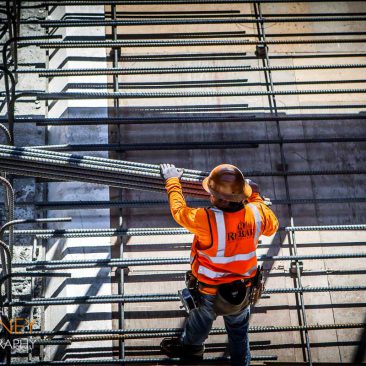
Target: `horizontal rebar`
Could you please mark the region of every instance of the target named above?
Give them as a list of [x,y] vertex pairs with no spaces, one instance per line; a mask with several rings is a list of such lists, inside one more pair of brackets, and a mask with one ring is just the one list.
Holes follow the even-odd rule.
[[49,93],[38,93],[35,95],[38,100],[63,100],[86,99],[136,99],[159,98],[195,98],[218,97],[241,96],[258,96],[281,95],[291,95],[336,94],[343,94],[366,93],[366,89],[364,88],[359,89],[351,88],[349,89],[335,89],[301,90],[297,89],[291,90],[263,91],[243,91],[241,90],[225,91],[185,92],[144,92],[140,93],[126,92],[71,92]]
[[[142,62],[161,61],[173,61],[196,60],[231,60],[240,59],[241,61],[258,59],[256,56],[246,56],[245,52],[241,57],[239,53],[193,53],[192,52],[185,54],[144,54],[134,55],[122,54],[119,59],[120,61],[133,62],[138,61]],[[344,58],[357,57],[365,57],[365,54],[361,53],[351,53],[353,54],[345,53],[339,54],[334,53],[314,54],[306,53],[308,54],[292,53],[286,54],[277,54],[268,56],[271,60],[297,58],[301,59],[314,58],[333,58],[340,57]]]
[[[65,173],[52,176],[49,173],[43,174],[38,171],[32,170],[18,169],[0,162],[0,166],[2,166],[3,170],[20,176],[27,176],[44,178],[47,181],[80,181],[111,186],[119,188],[133,189],[151,191],[156,191],[163,192],[163,189],[158,189],[145,185],[142,187],[138,185],[134,186],[129,183],[125,183],[118,180],[118,182],[106,180],[89,178],[84,176],[80,177],[77,175],[66,175]],[[366,170],[359,169],[355,170],[319,170],[289,171],[285,172],[271,171],[270,172],[256,171],[244,172],[245,176],[256,177],[295,176],[306,176],[329,175],[362,175],[366,174]],[[194,192],[190,192],[184,189],[184,192],[192,196],[202,198],[207,198],[207,194],[205,197]]]
[[[155,302],[162,302],[179,301],[179,295],[172,293],[168,294],[157,294],[135,295],[115,295],[93,296],[79,296],[69,297],[47,298],[37,298],[27,301],[14,301],[10,303],[5,302],[2,307],[17,306],[22,306],[26,307],[33,306],[48,306],[55,305],[78,304],[117,303],[132,303]],[[327,287],[321,287],[283,288],[267,289],[263,291],[263,294],[274,294],[297,293],[331,292],[362,291],[366,290],[366,286],[331,286]]]
[[311,138],[259,139],[253,139],[237,141],[196,141],[186,142],[154,143],[106,144],[74,144],[52,145],[34,146],[34,148],[39,149],[57,151],[114,151],[118,150],[127,151],[156,150],[176,150],[199,149],[226,149],[256,147],[261,144],[276,144],[321,143],[362,142],[366,141],[366,137],[325,137],[323,138]]
[[[49,151],[45,151],[40,149],[11,147],[4,145],[0,145],[0,168],[5,172],[54,180],[59,180],[63,181],[74,180],[107,185],[114,187],[163,192],[165,191],[163,179],[161,178],[159,165],[123,161],[87,156],[80,156],[73,154]],[[201,186],[201,182],[209,173],[189,169],[185,169],[181,181],[185,193],[194,197],[206,198],[208,195]],[[362,174],[366,172],[362,170],[340,171],[327,170],[319,172],[315,171],[297,172],[271,172],[270,175],[285,175],[289,176],[294,175],[337,174]],[[253,176],[263,176],[269,174],[266,172],[254,172]],[[248,171],[243,173],[247,175]]]
[[[127,267],[134,266],[157,265],[189,264],[189,257],[181,257],[163,258],[159,257],[155,258],[126,259],[122,258],[104,259],[80,260],[60,260],[42,261],[20,262],[13,262],[13,266],[18,267],[26,267],[33,268],[33,267],[45,269],[46,268],[52,269],[67,268],[80,268],[103,267]],[[311,260],[315,260],[351,258],[366,258],[366,253],[343,253],[339,254],[329,253],[327,254],[301,255],[289,255],[285,256],[273,255],[275,256],[267,255],[261,255],[257,256],[258,261],[276,261]]]
[[[153,208],[163,206],[167,208],[168,200],[157,200],[135,201],[131,201],[58,201],[36,202],[28,203],[30,202],[16,202],[15,205],[20,206],[34,204],[37,209],[50,210],[95,209],[93,208],[106,209],[115,207],[122,208]],[[303,198],[287,200],[288,199],[271,199],[272,205],[302,204],[316,204],[339,203],[353,203],[366,202],[366,197],[344,197],[340,198],[334,197],[336,198]],[[194,207],[202,206],[207,207],[209,200],[187,200],[187,205]]]
[[[142,328],[138,329],[91,329],[87,330],[79,329],[74,330],[40,331],[26,332],[19,334],[19,338],[32,336],[36,337],[61,336],[90,335],[124,335],[129,336],[145,334],[158,335],[160,334],[171,333],[179,334],[184,330],[180,328]],[[306,326],[295,326],[291,325],[281,326],[249,326],[249,333],[255,333],[278,332],[305,330],[303,329],[314,330],[339,329],[356,328],[366,328],[366,323],[344,323],[342,324],[310,324]],[[226,334],[226,330],[223,328],[213,327],[210,333],[211,335]]]
[[87,19],[83,20],[38,20],[23,21],[23,24],[38,24],[42,27],[84,27],[107,26],[133,26],[156,25],[202,24],[256,24],[260,22],[267,23],[288,23],[311,22],[341,22],[345,21],[350,22],[366,21],[366,16],[361,15],[351,16],[341,16],[337,15],[333,16],[319,16],[303,17],[299,16],[295,17],[278,17],[274,16],[268,17],[261,17],[260,19],[250,18],[246,15],[237,15],[234,17],[229,17],[225,15],[221,17],[217,16],[208,18],[199,15],[197,16],[171,18],[165,17],[147,17],[138,19],[138,18],[127,17],[122,20],[91,20]]
[[[189,231],[183,228],[141,228],[119,229],[61,229],[51,230],[53,229],[46,230],[38,229],[32,230],[14,230],[14,234],[19,235],[33,235],[39,238],[47,239],[52,238],[66,238],[89,237],[105,237],[122,236],[167,235],[178,235],[191,234]],[[278,231],[341,231],[362,230],[366,230],[366,224],[360,224],[356,225],[332,225],[310,226],[284,227],[280,227]]]
[[[248,82],[248,79],[228,79],[226,80],[207,80],[179,81],[174,81],[164,82],[160,81],[156,82],[120,82],[119,87],[123,89],[155,89],[189,88],[218,87],[253,86],[268,86],[270,83],[262,82]],[[302,85],[318,85],[341,84],[359,83],[363,84],[366,83],[366,79],[347,79],[341,80],[322,80],[300,81],[294,81],[274,82],[273,86],[286,85],[293,85],[297,86]],[[113,87],[112,83],[68,83],[65,91],[73,89],[110,89]]]
[[[83,0],[83,5],[162,5],[185,4],[238,4],[236,3],[245,4],[252,4],[259,1],[257,0],[185,0]],[[30,3],[36,2],[39,7],[50,6],[60,6],[69,5],[80,6],[80,1],[76,0],[44,0],[41,2],[34,0],[25,0]],[[274,3],[272,4],[281,3],[319,3],[317,2],[332,3],[340,1],[338,0],[305,0],[301,1],[295,0],[261,0],[260,3]],[[352,2],[362,2],[365,0],[344,0],[345,3]]]
[[[139,364],[154,365],[152,364],[167,365],[165,364],[174,365],[180,364],[187,365],[187,361],[182,361],[181,359],[173,358],[150,358],[132,358],[110,359],[99,359],[95,360],[79,359],[68,360],[58,361],[41,361],[19,362],[11,362],[11,365],[18,366],[37,366],[60,365],[107,365],[114,364],[118,365]],[[224,357],[206,357],[199,363],[206,364],[217,365],[218,363],[223,364],[228,364],[230,358]],[[275,360],[278,358],[276,356],[266,355],[261,355],[257,356],[255,355],[251,355],[251,359],[261,361],[271,360]]]
[[36,73],[42,76],[48,77],[65,76],[81,76],[104,75],[128,75],[151,74],[162,74],[185,73],[200,73],[237,72],[247,72],[270,71],[280,71],[301,70],[305,71],[329,69],[347,69],[366,68],[366,64],[360,63],[362,64],[333,64],[311,65],[301,65],[271,66],[270,67],[260,66],[253,67],[247,66],[226,66],[212,67],[208,66],[202,67],[186,67],[140,68],[80,68],[58,69],[46,69],[42,68],[28,69],[16,69],[17,74]]
[[[181,116],[165,114],[148,117],[143,116],[139,117],[113,117],[107,118],[103,117],[97,118],[87,118],[83,117],[71,118],[16,118],[14,123],[36,123],[40,126],[77,125],[116,124],[147,124],[180,123],[197,123],[197,117],[193,114]],[[235,123],[258,122],[296,121],[340,120],[366,120],[366,115],[360,114],[340,114],[292,115],[282,115],[276,116],[262,115],[252,115],[245,112],[240,115],[220,115],[222,116],[212,115],[212,117],[204,116],[199,116],[199,123]],[[246,104],[236,107],[231,107],[234,109],[239,108],[248,109]],[[360,105],[359,108],[366,108],[366,105]],[[0,118],[1,123],[6,121]],[[319,108],[319,106],[311,106],[314,108]],[[170,109],[174,112],[174,106]],[[199,107],[197,111],[202,111]],[[323,107],[328,109],[328,106]]]

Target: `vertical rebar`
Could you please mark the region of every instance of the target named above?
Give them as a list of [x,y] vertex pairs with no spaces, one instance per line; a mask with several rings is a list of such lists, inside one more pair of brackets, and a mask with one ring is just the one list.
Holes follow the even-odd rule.
[[[118,295],[124,295],[124,268],[118,268],[115,273],[117,281],[117,287]],[[124,303],[118,303],[118,325],[119,329],[124,329],[125,318]],[[118,68],[119,64],[120,52],[120,48],[112,48],[112,62],[113,68]],[[125,340],[121,338],[118,340],[119,358],[124,359],[125,357]],[[119,92],[119,75],[113,75],[113,92]],[[122,259],[124,251],[124,237],[118,239],[117,245],[119,245],[119,255]],[[116,125],[112,127],[116,132],[116,139],[118,139],[118,143],[121,143],[121,132],[120,130],[123,126]],[[111,29],[112,33],[112,41],[118,41],[118,30],[116,25],[112,25]],[[111,14],[112,20],[117,20],[118,17],[117,12],[117,7],[114,3],[111,7]],[[119,99],[115,98],[113,101],[114,111],[115,116],[119,116]],[[118,221],[120,221],[123,215],[123,211],[121,207],[115,212],[118,212]],[[122,190],[118,190],[118,195],[120,200],[123,200],[123,195]],[[117,153],[118,158],[120,161],[122,152]]]
[[[270,111],[272,115],[278,116],[276,97],[274,93],[275,90],[272,75],[270,68],[270,62],[268,54],[268,47],[266,44],[266,36],[263,17],[262,14],[260,1],[253,4],[256,18],[258,20],[257,25],[258,36],[259,40],[264,42],[265,45],[263,61],[262,62],[264,67],[268,68],[267,71],[264,71],[267,85],[267,90],[273,92],[268,96]],[[294,223],[289,186],[287,171],[287,166],[282,139],[283,139],[279,120],[276,120],[276,126],[277,134],[280,141],[279,145],[281,158],[281,162],[284,180],[286,194],[286,198],[289,203],[287,204],[291,227],[293,227]],[[303,292],[298,293],[302,319],[299,317],[300,322],[305,326],[304,332],[306,347],[307,361],[310,366],[312,365],[312,359],[309,335],[307,328],[307,322],[304,299]],[[293,248],[293,253],[297,256],[297,250],[295,236],[295,232],[291,230],[288,234],[291,255]],[[301,275],[299,263],[296,259],[295,263],[296,269],[296,278],[294,281],[295,286],[302,288]]]

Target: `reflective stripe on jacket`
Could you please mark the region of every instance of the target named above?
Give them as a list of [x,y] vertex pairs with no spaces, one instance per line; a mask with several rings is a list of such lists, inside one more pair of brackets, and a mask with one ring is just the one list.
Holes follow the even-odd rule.
[[247,204],[244,209],[236,212],[224,212],[216,208],[207,209],[207,213],[210,224],[212,236],[212,245],[206,249],[199,249],[199,240],[196,236],[192,246],[191,257],[191,263],[193,274],[197,277],[200,282],[213,285],[230,282],[240,279],[253,277],[256,273],[257,265],[256,249],[261,231],[261,217],[257,207],[252,204]]
[[[184,198],[181,185],[178,178],[169,178],[166,183],[166,187],[168,195],[171,212],[175,221],[195,235],[194,241],[192,245],[192,259],[198,257],[206,270],[200,270],[211,274],[211,277],[205,276],[206,281],[214,284],[233,281],[232,279],[255,276],[255,272],[248,276],[243,275],[250,271],[251,266],[245,265],[244,271],[241,267],[235,272],[230,274],[227,270],[228,266],[238,268],[236,267],[246,262],[245,256],[254,251],[257,244],[259,235],[271,236],[277,231],[279,225],[276,217],[272,210],[266,205],[258,193],[253,193],[244,209],[236,212],[223,212],[217,209],[194,208],[188,207]],[[230,239],[225,244],[224,256],[221,249],[219,253],[214,249],[214,245],[219,249],[218,234],[220,232],[220,238]],[[217,228],[216,222],[226,223],[224,224],[225,233]],[[192,264],[198,274],[198,260],[194,260]],[[230,261],[230,258],[234,259],[233,263],[219,263],[222,261]],[[247,260],[253,262],[253,268],[256,259],[254,257]],[[238,244],[238,248],[234,245],[235,241]],[[213,278],[212,271],[217,277]],[[222,239],[220,248],[223,248]],[[225,275],[220,276],[219,272]],[[261,223],[256,225],[255,222]],[[230,216],[230,220],[226,219]]]

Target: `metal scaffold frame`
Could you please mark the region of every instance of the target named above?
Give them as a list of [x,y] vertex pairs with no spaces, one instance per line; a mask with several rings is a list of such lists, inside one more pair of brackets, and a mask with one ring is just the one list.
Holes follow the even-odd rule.
[[[291,192],[290,178],[301,176],[365,176],[366,169],[343,167],[313,170],[289,170],[284,144],[364,144],[366,137],[357,135],[346,136],[284,137],[284,123],[306,123],[347,120],[351,123],[365,120],[366,105],[360,103],[336,105],[279,105],[277,97],[301,95],[366,94],[366,89],[353,84],[365,84],[366,78],[351,79],[296,81],[279,81],[274,78],[275,72],[366,69],[364,61],[336,63],[337,58],[365,58],[366,54],[336,51],[325,54],[271,54],[270,47],[285,45],[333,45],[365,43],[366,31],[288,32],[271,32],[265,25],[273,24],[349,22],[358,24],[366,20],[366,13],[321,13],[271,14],[262,12],[263,4],[292,4],[296,0],[84,0],[34,1],[7,0],[4,7],[0,7],[1,27],[2,64],[0,70],[5,86],[1,108],[6,110],[5,117],[0,118],[0,131],[5,136],[6,144],[0,145],[0,182],[4,189],[5,220],[0,229],[0,254],[2,270],[0,280],[0,307],[2,323],[9,325],[15,308],[46,307],[77,304],[117,304],[118,329],[70,330],[43,329],[17,335],[18,338],[32,338],[39,347],[103,340],[118,340],[118,354],[116,359],[96,360],[81,359],[48,361],[35,357],[27,362],[19,361],[8,349],[1,364],[10,365],[178,364],[180,360],[163,358],[129,357],[126,340],[180,336],[182,328],[156,328],[126,329],[125,304],[179,302],[179,297],[174,293],[127,294],[124,287],[130,267],[188,265],[190,258],[169,256],[132,259],[123,256],[129,249],[125,239],[130,237],[164,235],[174,236],[190,234],[184,228],[133,228],[125,227],[98,229],[41,229],[14,230],[14,225],[62,222],[69,222],[72,218],[15,219],[15,209],[26,203],[16,201],[12,182],[19,177],[35,177],[40,182],[80,182],[100,184],[118,189],[118,200],[104,201],[69,201],[33,202],[41,214],[51,210],[75,210],[95,208],[118,209],[121,218],[127,209],[167,209],[167,200],[128,200],[123,192],[130,190],[164,193],[165,189],[158,165],[129,161],[125,156],[127,152],[150,151],[237,149],[257,149],[261,144],[278,148],[281,163],[277,170],[242,171],[248,177],[280,178],[285,188],[285,197],[272,199],[272,205],[286,205],[287,222],[277,231],[282,241],[288,240],[289,255],[267,254],[258,256],[258,261],[271,263],[278,261],[290,262],[292,273],[275,273],[279,276],[292,275],[293,287],[266,288],[262,295],[294,294],[299,325],[267,326],[251,326],[249,333],[299,331],[304,364],[313,366],[311,331],[335,329],[364,329],[364,335],[353,361],[362,361],[366,323],[311,324],[307,319],[309,303],[305,300],[305,293],[365,291],[366,286],[303,286],[305,275],[315,276],[328,271],[303,273],[303,261],[310,261],[366,258],[366,252],[300,254],[297,248],[334,244],[341,247],[364,246],[365,242],[305,243],[296,236],[302,231],[364,231],[366,227],[363,223],[339,225],[299,225],[294,214],[294,205],[365,203],[366,197],[333,197],[311,198],[295,197]],[[258,139],[158,142],[139,143],[121,142],[120,128],[131,125],[212,124],[268,123],[274,126],[277,136]],[[110,268],[118,285],[116,295],[38,297],[23,299],[13,293],[12,278],[72,277],[65,271],[82,268]],[[14,246],[21,235],[37,239],[119,237],[119,254],[113,258],[86,260],[46,260],[14,261]],[[118,141],[105,144],[70,144],[15,147],[14,125],[32,124],[42,127],[103,125],[118,131]],[[111,50],[106,58],[111,66],[102,68],[30,67],[19,66],[18,49],[32,47],[55,51],[74,48]],[[111,100],[108,117],[52,118],[16,116],[16,105],[22,98],[53,103],[64,100]],[[179,98],[235,97],[267,97],[268,105],[252,106],[248,103],[196,104],[177,106],[137,106],[127,110],[122,101]],[[196,25],[235,24],[253,25],[256,31],[145,33],[120,34],[118,27],[161,26],[181,24]],[[233,73],[263,73],[264,81],[250,82],[247,77],[212,80],[168,81],[123,82],[121,75],[152,75]],[[105,4],[105,16],[75,16],[67,14],[60,20],[23,18],[21,10],[47,7],[51,13],[59,6],[85,6]],[[18,79],[27,75],[37,75],[48,80],[77,76],[85,77],[85,84],[71,83],[61,93],[17,90]],[[185,169],[181,181],[189,204],[196,207],[204,204],[209,197],[200,184],[209,172]],[[193,61],[235,61],[236,65],[181,67],[121,67],[120,62]],[[184,4],[249,4],[254,13],[242,15],[239,10],[165,11],[163,6]],[[105,37],[62,37],[54,33],[60,28],[111,27]],[[163,53],[161,47],[209,47],[240,47],[240,52]],[[279,59],[307,59],[319,57],[331,59],[325,63],[298,65],[277,65],[272,62]],[[46,30],[47,36],[20,37],[20,26],[36,25]],[[163,5],[159,11],[118,11],[120,5]],[[111,152],[114,159],[74,154],[79,151]],[[88,76],[109,75],[113,81],[105,84],[88,83]],[[156,48],[156,54],[124,54],[130,48]],[[228,357],[206,357],[202,364],[228,364]],[[261,361],[277,360],[277,355],[255,354],[251,359]],[[322,110],[355,109],[356,113],[332,114],[318,113]],[[230,88],[236,90],[193,91],[184,89],[197,88]],[[249,45],[256,47],[255,57],[241,50]],[[216,327],[211,330],[212,336],[225,334],[225,329]],[[259,59],[261,66],[251,66],[240,63]],[[178,243],[176,249],[187,249],[189,242]],[[364,269],[353,269],[352,274],[364,273]],[[14,339],[15,335],[3,334],[8,339]],[[287,114],[292,110],[299,110],[299,114]],[[342,271],[334,270],[334,275],[341,275]],[[157,91],[171,88],[179,91]],[[261,242],[259,249],[269,247]],[[316,4],[319,0],[302,1]],[[314,110],[318,112],[311,114],[301,113]],[[308,89],[297,89],[304,84]],[[168,245],[154,243],[155,247]],[[268,279],[273,274],[268,270]],[[88,91],[102,89],[108,91]]]

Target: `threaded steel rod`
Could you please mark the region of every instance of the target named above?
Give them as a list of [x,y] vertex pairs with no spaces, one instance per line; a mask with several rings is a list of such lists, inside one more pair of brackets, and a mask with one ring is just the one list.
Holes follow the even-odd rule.
[[[183,257],[164,258],[159,257],[155,258],[125,259],[122,258],[83,260],[60,260],[42,261],[20,262],[13,262],[13,266],[18,267],[38,267],[54,269],[59,268],[79,268],[102,267],[125,267],[134,266],[157,265],[189,264],[189,258]],[[366,253],[346,253],[336,254],[330,253],[328,254],[305,255],[273,256],[261,255],[257,257],[258,261],[279,261],[284,260],[288,261],[299,260],[316,260],[333,259],[356,258],[366,258]]]
[[[237,15],[234,17],[229,17],[225,16],[221,17],[216,16],[212,18],[208,18],[200,16],[180,17],[176,18],[160,17],[137,18],[127,17],[122,20],[65,20],[53,20],[23,21],[24,24],[38,24],[42,27],[84,27],[107,26],[132,26],[155,25],[203,24],[257,24],[260,20],[246,17],[248,15]],[[341,22],[345,21],[350,22],[366,21],[366,16],[361,15],[353,16],[327,16],[320,16],[302,17],[300,16],[287,18],[274,16],[270,17],[263,17],[261,20],[265,23],[282,23],[315,22]],[[266,41],[270,44],[271,41]]]
[[51,93],[37,93],[37,98],[41,100],[58,100],[91,99],[137,99],[160,98],[185,98],[218,97],[241,96],[253,96],[276,95],[301,95],[324,94],[343,94],[366,93],[366,89],[363,88],[359,89],[352,88],[348,89],[340,89],[296,90],[298,89],[290,90],[266,91],[222,91],[192,92],[144,92],[140,93],[126,92],[73,92]]
[[15,71],[19,74],[24,74],[35,73],[46,77],[69,76],[111,75],[129,75],[152,74],[192,73],[202,73],[235,72],[247,72],[270,71],[280,71],[301,70],[305,71],[329,69],[350,69],[365,68],[366,64],[358,63],[360,64],[333,64],[321,65],[269,66],[268,67],[264,66],[253,67],[247,66],[231,66],[209,67],[182,67],[148,68],[87,68],[51,69],[18,69]]
[[[116,295],[94,296],[80,296],[70,297],[48,298],[37,298],[27,301],[14,301],[10,303],[4,303],[2,307],[7,307],[22,306],[26,307],[33,306],[48,306],[55,305],[78,304],[114,303],[130,303],[153,302],[162,302],[179,301],[179,296],[176,294],[149,294],[145,295]],[[267,289],[263,291],[263,294],[274,294],[297,293],[332,292],[361,291],[366,291],[366,286],[330,286],[328,287],[313,287],[291,288],[285,288]]]
[[[151,334],[156,335],[170,333],[180,334],[183,330],[182,328],[141,328],[137,329],[94,329],[86,330],[78,329],[74,330],[40,331],[26,332],[19,334],[19,338],[32,336],[37,337],[70,336],[85,335],[85,336],[92,335],[130,335]],[[280,332],[287,331],[296,331],[305,329],[312,330],[340,329],[355,328],[366,328],[366,323],[344,323],[342,324],[309,324],[306,329],[305,326],[294,326],[290,325],[282,326],[249,326],[249,332],[252,333]],[[224,328],[213,327],[210,334],[227,334]]]
[[[59,201],[37,202],[33,202],[37,209],[44,210],[54,210],[91,209],[96,208],[107,209],[115,207],[124,208],[153,208],[162,206],[167,207],[168,200],[152,200],[136,201],[131,201]],[[344,197],[340,198],[316,198],[312,199],[308,198],[291,199],[290,204],[316,204],[339,203],[353,203],[366,202],[366,197]],[[203,206],[207,206],[209,201],[207,200],[186,200],[188,206],[194,207]],[[271,199],[272,205],[285,205],[290,202],[286,199]],[[15,205],[18,206],[26,205],[29,203],[23,202],[16,202]]]
[[256,139],[236,141],[200,141],[184,142],[162,143],[152,143],[120,144],[71,144],[55,145],[33,146],[37,149],[57,151],[114,151],[118,150],[129,151],[152,150],[175,150],[198,149],[220,149],[243,148],[256,147],[261,144],[277,144],[282,143],[286,144],[311,143],[333,143],[352,142],[354,143],[366,141],[366,137],[334,137],[326,138],[296,138],[279,140],[281,139]]
[[[169,364],[169,365],[186,364],[186,362],[176,358],[133,358],[92,360],[80,359],[71,360],[55,361],[41,361],[19,362],[11,362],[11,365],[18,366],[38,366],[61,365],[109,365],[114,364],[118,365],[137,364],[153,365],[154,364],[164,365]],[[230,358],[224,357],[206,357],[199,363],[215,365],[219,364],[228,364]],[[257,356],[252,354],[251,359],[260,361],[277,360],[276,356],[266,355],[261,355]]]
[[[125,235],[130,236],[159,235],[176,235],[191,234],[189,231],[183,228],[132,228],[128,229],[80,229],[38,230],[14,230],[14,234],[19,235],[34,235],[38,238],[48,239],[51,238],[66,238],[89,237],[108,237]],[[360,224],[356,225],[333,225],[311,226],[284,227],[280,227],[278,231],[343,231],[362,230],[366,230],[366,224]]]
[[[87,125],[106,124],[152,124],[175,123],[197,123],[197,118],[192,116],[185,116],[181,117],[177,116],[170,116],[165,114],[152,117],[142,117],[100,118],[26,118],[19,118],[15,119],[15,123],[21,124],[24,123],[36,123],[41,126]],[[347,119],[352,120],[366,120],[366,116],[361,114],[337,115],[297,115],[287,115],[280,116],[276,119],[270,116],[262,116],[245,114],[241,116],[230,116],[224,115],[219,117],[213,116],[210,118],[200,116],[200,123],[207,123],[228,122],[232,123],[247,122],[273,122],[277,119],[281,121],[302,121],[335,120],[343,120]],[[359,105],[358,108],[366,108],[364,105]],[[318,106],[310,106],[313,108],[321,108]],[[330,106],[324,106],[324,108],[330,108]],[[348,106],[343,106],[344,108],[348,108]]]

